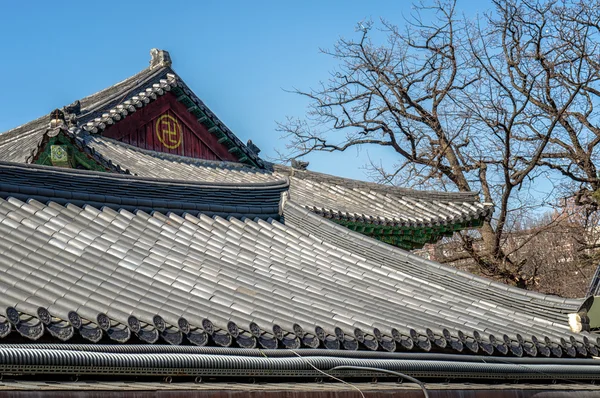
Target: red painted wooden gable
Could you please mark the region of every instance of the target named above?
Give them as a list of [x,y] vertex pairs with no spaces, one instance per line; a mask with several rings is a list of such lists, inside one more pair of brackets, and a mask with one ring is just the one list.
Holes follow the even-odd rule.
[[228,151],[227,147],[218,142],[217,137],[212,134],[189,113],[183,104],[177,101],[175,96],[171,93],[167,93],[139,110],[104,130],[103,136],[110,138],[144,149],[209,160],[239,161],[236,157]]

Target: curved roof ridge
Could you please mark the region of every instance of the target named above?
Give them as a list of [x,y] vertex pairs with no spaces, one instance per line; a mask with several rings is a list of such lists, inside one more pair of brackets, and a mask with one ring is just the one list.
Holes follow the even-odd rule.
[[420,190],[405,188],[346,178],[313,171],[293,169],[294,168],[284,165],[272,164],[273,171],[289,175],[294,178],[307,179],[311,179],[315,181],[343,185],[350,188],[365,188],[383,194],[392,194],[411,197],[422,198],[430,200],[440,200],[452,202],[479,202],[477,192],[447,192]]
[[61,205],[92,206],[98,208],[108,207],[114,210],[138,211],[183,214],[185,213],[243,217],[278,218],[281,193],[287,189],[287,182],[276,184],[267,183],[259,184],[218,184],[157,180],[122,174],[115,174],[81,170],[65,169],[49,166],[25,165],[0,162],[0,198],[13,198],[24,201],[33,199],[42,203],[53,202]]
[[[244,169],[248,171],[252,171],[263,174],[272,174],[267,170],[256,168],[240,162],[221,161],[195,158],[191,157],[155,151],[150,150],[137,147],[114,139],[85,132],[81,132],[77,134],[77,138],[80,138],[86,145],[90,138],[96,139],[99,138],[103,141],[107,141],[115,145],[120,146],[126,149],[148,155],[152,157],[184,164],[199,166],[234,170],[239,169]],[[124,169],[127,167],[120,166]]]
[[65,175],[94,176],[94,180],[103,179],[117,181],[126,181],[130,182],[135,181],[156,185],[175,186],[189,186],[201,188],[226,188],[243,190],[247,189],[268,188],[283,188],[289,186],[289,181],[285,179],[261,182],[243,183],[221,182],[209,182],[189,180],[164,179],[152,177],[147,177],[130,174],[118,173],[109,173],[89,170],[65,168],[33,164],[28,164],[0,161],[0,172],[4,169],[29,170],[36,170],[38,173],[47,174]]
[[[120,103],[137,94],[136,89],[158,76],[166,75],[168,73],[173,71],[166,67],[153,69],[147,68],[111,86],[83,98],[79,100],[81,107],[81,111],[78,116],[78,121],[84,124],[95,116],[94,114],[99,111],[108,111],[108,108],[112,108],[110,105],[116,101]],[[127,91],[124,96],[122,91],[125,86],[129,86]],[[113,89],[114,93],[107,95]]]
[[[0,146],[11,139],[20,138],[25,135],[34,133],[41,126],[36,126],[47,120],[49,121],[49,113],[48,113],[31,121],[0,133]],[[117,87],[130,82],[151,71],[151,68],[145,68],[139,72],[111,86],[89,95],[78,100],[81,104],[83,110],[87,108],[92,104],[90,102],[92,98],[98,96],[116,88]],[[165,68],[153,70],[152,77],[156,73],[164,72]],[[83,121],[86,117],[90,117],[87,115],[83,115]],[[79,114],[82,115],[83,111]],[[29,130],[28,127],[32,127]]]
[[[1,146],[15,139],[18,139],[30,134],[36,133],[41,126],[42,122],[49,118],[48,114],[28,122],[24,124],[13,128],[4,132],[0,133],[0,146]],[[27,127],[31,127],[31,129],[26,129]],[[24,129],[26,131],[20,131]]]

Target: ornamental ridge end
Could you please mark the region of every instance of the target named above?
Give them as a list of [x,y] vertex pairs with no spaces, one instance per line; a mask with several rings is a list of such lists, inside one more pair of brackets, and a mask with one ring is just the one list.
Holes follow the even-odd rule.
[[161,50],[153,47],[150,51],[151,56],[150,65],[151,69],[158,67],[170,67],[172,64],[171,58],[169,52],[165,50]]

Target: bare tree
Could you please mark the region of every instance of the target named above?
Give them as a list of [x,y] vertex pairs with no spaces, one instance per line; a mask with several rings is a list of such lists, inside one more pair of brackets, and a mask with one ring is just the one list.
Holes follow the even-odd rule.
[[[391,170],[372,164],[372,170],[380,182],[420,186],[426,184],[453,191],[480,191],[483,200],[496,204],[493,220],[484,224],[478,234],[461,233],[462,251],[448,262],[471,258],[483,273],[526,288],[534,285],[537,270],[517,251],[506,251],[503,241],[523,209],[557,199],[559,194],[575,195],[578,203],[597,208],[598,200],[593,194],[600,187],[595,164],[600,135],[595,107],[599,95],[600,59],[597,44],[600,37],[600,10],[583,2],[495,0],[493,10],[480,21],[458,18],[455,1],[439,1],[429,5],[419,5],[401,27],[385,20],[359,23],[358,40],[341,40],[325,53],[339,60],[338,69],[319,88],[298,93],[309,98],[311,103],[306,119],[289,119],[278,126],[289,139],[287,158],[296,158],[314,151],[344,151],[352,147],[370,145],[388,147],[397,154],[398,161]],[[546,195],[531,192],[543,177]],[[386,42],[377,45],[374,37],[385,34]]]
[[[600,232],[597,228],[600,216],[599,212],[582,212],[580,206],[575,205],[571,199],[567,205],[541,214],[532,214],[511,226],[511,230],[503,236],[501,245],[504,251],[516,262],[525,261],[523,271],[531,277],[529,285],[539,291],[564,297],[582,297],[587,293],[590,281],[596,269],[600,254],[597,249],[600,238]],[[468,256],[462,256],[464,249],[460,237],[454,235],[435,244],[427,245],[415,253],[427,258],[438,261],[446,261],[450,258],[460,257],[460,261],[454,261],[452,266],[466,271],[478,274],[482,273],[480,267]],[[474,244],[476,250],[481,250],[483,242],[477,239]]]

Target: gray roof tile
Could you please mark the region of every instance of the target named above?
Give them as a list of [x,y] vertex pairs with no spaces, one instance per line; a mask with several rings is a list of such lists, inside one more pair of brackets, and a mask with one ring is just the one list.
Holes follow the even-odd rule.
[[[424,335],[427,328],[438,330],[445,328],[458,340],[462,334],[485,339],[489,332],[497,336],[520,334],[532,346],[531,335],[543,341],[546,336],[555,341],[573,338],[583,344],[582,335],[572,335],[565,327],[564,309],[574,309],[570,304],[557,311],[555,300],[535,295],[538,302],[532,309],[529,295],[512,288],[505,289],[488,282],[464,289],[468,279],[441,266],[410,255],[390,256],[386,245],[370,243],[362,247],[354,233],[311,238],[309,232],[319,235],[319,229],[313,229],[312,222],[322,225],[315,215],[306,217],[305,209],[292,204],[285,206],[286,225],[274,220],[269,221],[200,216],[170,217],[157,213],[120,213],[108,208],[101,210],[88,206],[80,210],[54,204],[42,205],[33,202],[37,212],[23,211],[29,205],[14,199],[0,199],[0,224],[8,230],[0,243],[15,242],[5,246],[0,261],[0,289],[9,288],[11,282],[30,290],[28,299],[48,309],[55,318],[64,320],[66,310],[78,312],[85,320],[97,323],[96,314],[107,314],[114,324],[106,333],[116,339],[126,338],[123,327],[131,314],[148,326],[138,332],[135,326],[131,331],[150,342],[156,314],[174,325],[182,315],[197,328],[208,327],[200,322],[207,318],[220,329],[227,329],[227,320],[234,320],[239,330],[248,331],[252,321],[267,331],[280,324],[289,332],[292,324],[299,324],[309,335],[317,325],[328,333],[343,332],[348,344],[355,340],[355,327],[361,328],[360,345],[375,342],[373,334],[393,340],[392,328],[414,328]],[[143,248],[123,243],[122,237],[138,235],[156,243]],[[216,343],[227,344],[226,332],[208,330]],[[17,291],[7,291],[6,298],[20,304],[23,299]],[[52,230],[35,228],[52,222],[51,214],[61,219]],[[35,259],[35,249],[48,254],[54,260],[28,261]],[[76,236],[63,241],[53,235],[74,231]],[[37,245],[17,244],[34,237]],[[201,231],[210,231],[207,240],[197,233]],[[65,299],[60,310],[53,304]],[[489,292],[494,296],[493,306],[488,301]],[[441,290],[445,293],[439,300],[435,293]],[[17,213],[19,222],[9,217]],[[305,246],[297,245],[300,237]],[[373,261],[370,254],[382,260]]]
[[[61,339],[70,339],[74,333],[95,342],[104,336],[123,343],[135,333],[142,341],[180,343],[182,333],[191,342],[206,344],[200,333],[210,334],[212,344],[229,345],[237,338],[239,346],[273,346],[267,335],[258,344],[255,336],[241,338],[257,328],[276,335],[283,346],[301,345],[294,333],[306,332],[305,346],[314,338],[327,347],[395,349],[395,342],[407,348],[446,349],[447,339],[456,350],[480,349],[500,353],[538,346],[537,352],[576,355],[570,341],[583,345],[588,334],[571,334],[566,327],[566,313],[577,309],[580,302],[515,289],[434,263],[348,230],[322,217],[359,223],[413,227],[466,223],[488,217],[492,207],[480,203],[475,193],[426,192],[379,185],[277,166],[257,168],[235,163],[198,160],[143,150],[109,139],[98,133],[107,125],[125,117],[128,106],[140,106],[176,84],[204,106],[168,68],[146,70],[110,88],[82,100],[79,125],[64,133],[113,174],[28,165],[47,133],[48,117],[42,118],[0,136],[0,314],[18,312],[17,330],[26,337],[39,338],[44,330]],[[77,332],[58,333],[60,323],[66,323],[76,312],[86,326],[74,325]],[[55,323],[38,323],[38,306],[47,310]],[[289,194],[289,200],[280,203],[281,196]],[[143,87],[149,94],[138,94]]]
[[[284,177],[273,178],[269,181],[248,184],[245,180],[224,182],[217,184],[213,183],[180,181],[167,181],[130,176],[45,167],[41,166],[23,165],[0,162],[0,170],[3,182],[0,186],[0,198],[14,197],[26,200],[34,196],[46,201],[51,198],[55,202],[63,204],[80,201],[82,205],[96,202],[101,206],[121,210],[126,209],[135,210],[141,207],[160,208],[177,213],[206,211],[228,215],[232,213],[249,214],[259,214],[266,218],[277,217],[278,208],[281,192],[287,189],[288,183]],[[74,192],[64,189],[50,189],[63,186],[66,180],[78,186]],[[25,179],[28,189],[24,190]],[[48,218],[54,217],[49,213]]]
[[326,218],[339,219],[348,221],[410,227],[453,224],[474,221],[490,216],[492,206],[480,203],[476,195],[472,193],[451,193],[422,191],[386,186],[347,179],[314,172],[295,170],[280,166],[274,166],[275,173],[290,178],[290,200]]

